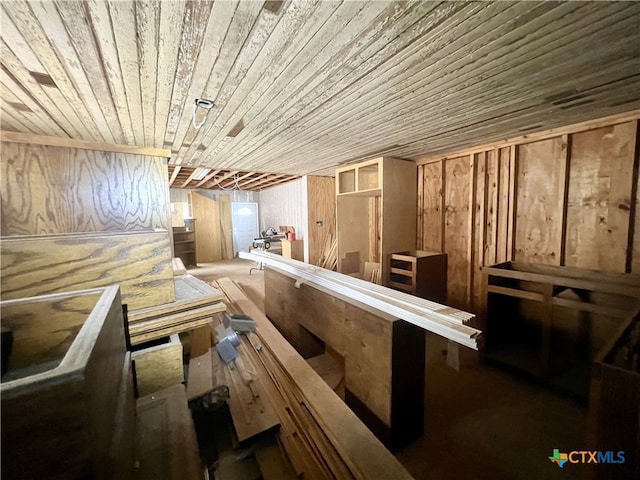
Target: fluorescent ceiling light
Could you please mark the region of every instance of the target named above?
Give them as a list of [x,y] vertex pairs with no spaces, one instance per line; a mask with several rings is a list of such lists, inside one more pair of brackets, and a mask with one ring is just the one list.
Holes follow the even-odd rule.
[[196,169],[198,170],[196,174],[193,178],[193,180],[202,180],[205,176],[211,172],[211,169],[205,168],[200,168]]

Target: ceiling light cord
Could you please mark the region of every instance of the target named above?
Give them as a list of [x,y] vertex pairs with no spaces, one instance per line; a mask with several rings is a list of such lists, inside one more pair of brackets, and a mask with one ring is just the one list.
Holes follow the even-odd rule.
[[237,173],[234,176],[234,185],[230,188],[226,188],[221,185],[217,179],[214,184],[218,185],[221,190],[226,191],[233,191],[237,190],[242,191],[244,190],[239,186]]

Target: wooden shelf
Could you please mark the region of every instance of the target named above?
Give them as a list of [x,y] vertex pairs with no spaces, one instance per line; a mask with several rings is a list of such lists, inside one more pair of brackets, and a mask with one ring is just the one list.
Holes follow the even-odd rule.
[[405,251],[391,254],[389,271],[390,275],[388,286],[395,289],[430,300],[441,303],[445,303],[447,294],[447,254],[422,251]]
[[[640,276],[631,274],[611,274],[583,269],[511,262],[484,268],[482,321],[486,339],[485,356],[487,360],[528,373],[542,380],[550,386],[560,389],[583,400],[587,398],[589,389],[588,376],[592,358],[616,329],[637,307],[640,296]],[[571,371],[570,379],[565,375]]]
[[196,247],[195,219],[187,219],[184,227],[173,227],[174,256],[180,258],[183,262],[185,266],[197,266]]
[[346,167],[336,170],[337,253],[338,261],[337,271],[364,279],[365,266],[372,263],[380,265],[380,280],[375,283],[388,284],[390,271],[389,260],[391,253],[414,249],[416,241],[416,226],[415,222],[417,199],[417,169],[414,162],[386,157],[382,157]]

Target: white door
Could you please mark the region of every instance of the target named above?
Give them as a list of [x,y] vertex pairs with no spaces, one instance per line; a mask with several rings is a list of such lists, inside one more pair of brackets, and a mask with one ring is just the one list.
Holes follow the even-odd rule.
[[248,252],[255,238],[259,237],[258,224],[258,203],[232,203],[232,215],[233,237],[234,256],[237,256],[240,251]]

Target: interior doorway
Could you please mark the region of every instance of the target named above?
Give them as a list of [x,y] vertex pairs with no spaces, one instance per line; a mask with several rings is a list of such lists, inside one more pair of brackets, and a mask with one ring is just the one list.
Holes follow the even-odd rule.
[[237,203],[233,202],[232,207],[233,245],[234,251],[234,256],[237,256],[240,251],[248,252],[255,238],[259,236],[258,225],[258,204],[249,202]]

